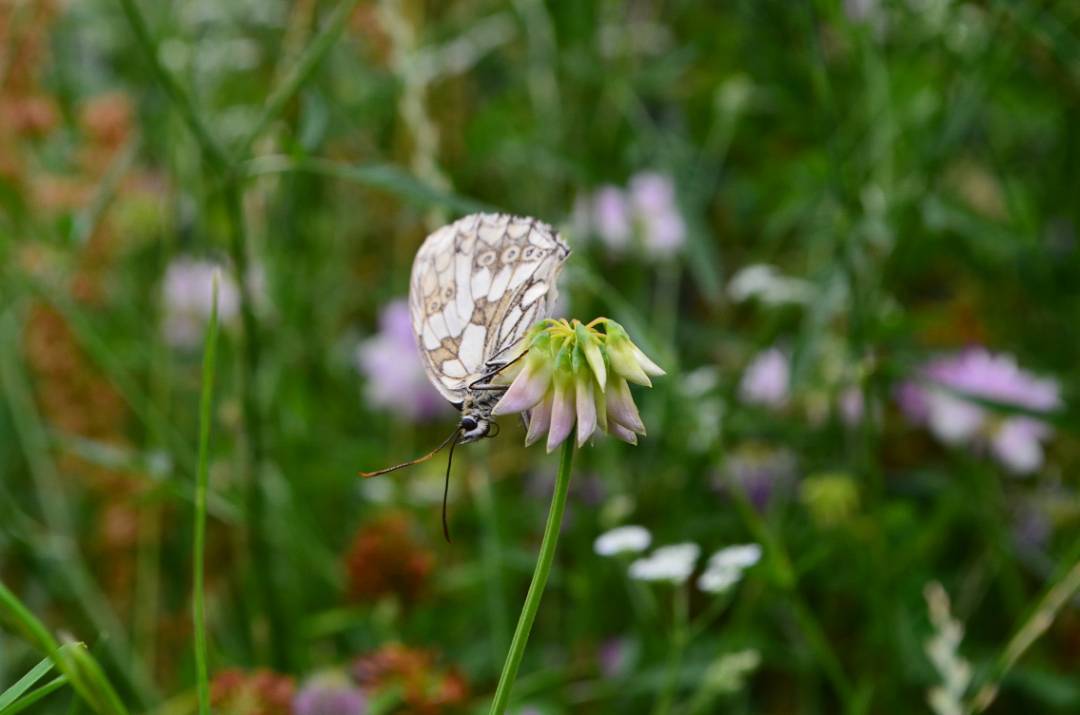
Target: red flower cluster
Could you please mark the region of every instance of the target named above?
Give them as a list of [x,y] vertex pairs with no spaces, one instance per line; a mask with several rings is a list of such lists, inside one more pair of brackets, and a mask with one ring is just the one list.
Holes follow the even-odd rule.
[[291,715],[295,684],[292,678],[264,669],[248,671],[237,669],[228,669],[218,673],[211,683],[211,703],[213,712],[223,715]]
[[463,707],[469,698],[469,685],[464,675],[455,668],[438,668],[437,656],[433,651],[408,647],[400,644],[390,644],[356,660],[352,669],[353,678],[366,690],[379,690],[391,688],[400,688],[409,713],[416,715],[434,715]]
[[362,602],[371,602],[390,595],[396,596],[406,603],[413,603],[426,592],[430,574],[434,566],[434,555],[415,538],[408,518],[402,514],[391,514],[368,523],[360,528],[346,557],[349,598]]

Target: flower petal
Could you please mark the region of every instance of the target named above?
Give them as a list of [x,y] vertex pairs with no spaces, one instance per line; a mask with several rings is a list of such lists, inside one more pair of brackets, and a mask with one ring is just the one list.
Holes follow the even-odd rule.
[[633,432],[619,424],[612,421],[609,425],[608,433],[620,440],[633,445],[637,445],[638,441],[637,435]]
[[592,395],[594,402],[594,412],[596,419],[598,428],[604,432],[608,431],[607,409],[606,405],[605,396],[603,392],[599,390],[594,390]]
[[574,391],[571,380],[557,382],[555,388],[550,427],[546,447],[549,453],[568,437],[574,425],[575,417]]
[[632,382],[646,386],[651,387],[651,382],[639,363],[634,351],[635,347],[622,327],[612,321],[607,321],[605,328],[607,332],[606,348],[612,369],[615,373]]
[[662,376],[667,373],[641,351],[636,345],[631,344],[633,353],[639,364],[647,374],[654,376]]
[[575,392],[577,419],[577,443],[580,448],[591,436],[597,427],[596,407],[593,395],[593,377],[591,372],[585,371],[576,381],[576,388]]
[[548,395],[532,408],[530,416],[529,425],[525,442],[526,446],[530,446],[539,440],[548,430],[550,426],[552,407],[553,395],[549,393]]
[[601,391],[606,388],[606,368],[603,355],[597,340],[584,325],[578,324],[575,328],[579,345],[583,352],[587,362],[594,375]]
[[653,386],[649,378],[633,355],[632,351],[620,340],[614,348],[609,344],[608,352],[613,371],[626,380],[648,387]]
[[620,424],[634,432],[641,435],[645,435],[645,428],[631,394],[626,380],[620,377],[612,381],[606,396],[608,422],[614,422]]
[[492,410],[492,415],[500,415],[523,411],[530,408],[542,399],[550,384],[552,375],[552,369],[549,363],[537,361],[528,363]]

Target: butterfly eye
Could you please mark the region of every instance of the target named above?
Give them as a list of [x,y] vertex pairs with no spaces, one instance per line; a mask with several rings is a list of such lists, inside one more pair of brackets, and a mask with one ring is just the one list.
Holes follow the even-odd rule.
[[519,254],[519,249],[516,247],[510,247],[504,251],[502,258],[504,263],[508,263],[512,262],[516,260]]
[[477,423],[475,419],[471,417],[466,417],[461,420],[461,426],[463,430],[467,431],[471,431],[477,427]]
[[496,255],[494,251],[487,251],[479,256],[478,262],[481,267],[485,267],[490,265],[496,260]]

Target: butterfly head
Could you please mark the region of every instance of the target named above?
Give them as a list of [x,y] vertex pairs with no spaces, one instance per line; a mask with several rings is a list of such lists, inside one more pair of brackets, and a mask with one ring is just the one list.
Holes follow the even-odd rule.
[[489,418],[478,414],[466,414],[461,419],[459,425],[461,436],[459,442],[463,444],[476,441],[488,435],[491,429],[492,422]]
[[494,437],[497,433],[497,426],[491,416],[492,410],[502,394],[503,390],[469,390],[461,407],[462,415],[459,424],[460,437],[458,441],[462,444],[474,442],[488,436]]

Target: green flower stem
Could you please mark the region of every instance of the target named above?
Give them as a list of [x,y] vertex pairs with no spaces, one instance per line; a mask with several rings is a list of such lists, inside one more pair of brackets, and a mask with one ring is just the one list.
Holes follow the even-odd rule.
[[490,710],[488,715],[501,715],[505,712],[508,701],[541,600],[553,562],[567,498],[575,440],[569,438],[563,444],[554,492],[534,573],[508,652]]

